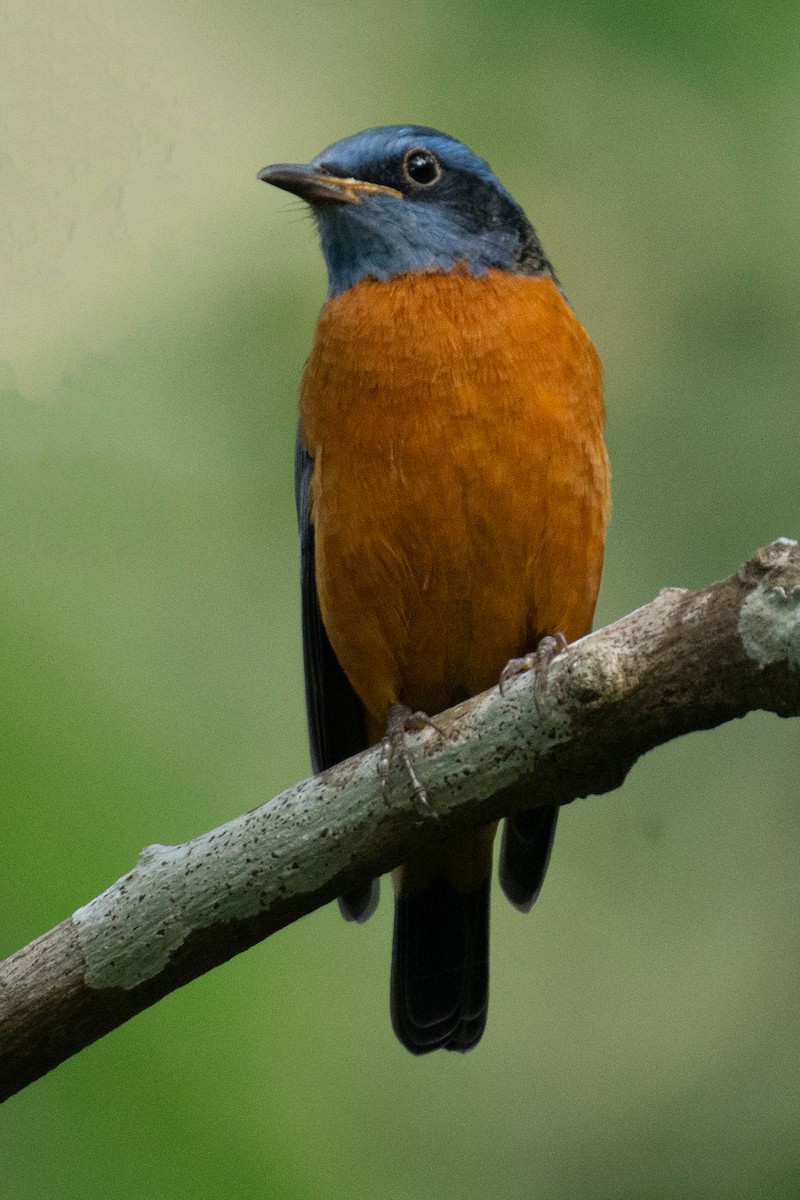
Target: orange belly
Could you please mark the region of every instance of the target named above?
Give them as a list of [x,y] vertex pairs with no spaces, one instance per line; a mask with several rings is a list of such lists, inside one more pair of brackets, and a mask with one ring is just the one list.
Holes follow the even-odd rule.
[[493,271],[477,279],[465,273],[407,275],[388,282],[365,281],[329,301],[322,312],[301,392],[301,436],[315,463],[311,495],[316,541],[316,578],[322,615],[333,649],[366,710],[371,740],[381,737],[389,707],[398,702],[433,713],[494,684],[507,659],[533,649],[542,635],[561,631],[569,641],[589,631],[599,585],[609,501],[609,471],[602,435],[604,414],[600,363],[588,336],[552,281]]

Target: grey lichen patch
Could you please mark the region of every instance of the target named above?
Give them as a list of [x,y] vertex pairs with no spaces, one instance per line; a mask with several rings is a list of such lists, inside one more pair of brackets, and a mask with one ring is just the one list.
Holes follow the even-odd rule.
[[98,897],[72,915],[84,960],[84,980],[88,987],[131,989],[159,974],[190,935],[207,927],[245,921],[284,900],[315,892],[346,864],[346,855],[359,848],[372,821],[363,815],[368,799],[379,792],[376,763],[368,758],[350,775],[352,792],[347,808],[335,803],[320,779],[305,780],[266,805],[180,846],[150,845],[142,851],[135,867]]
[[762,583],[758,585],[743,603],[738,624],[739,632],[746,654],[760,666],[786,661],[792,668],[800,668],[800,585],[788,592],[781,586],[767,586]]
[[183,848],[155,845],[143,850],[135,869],[98,897],[75,912],[72,917],[86,965],[84,975],[87,986],[100,989],[113,987],[129,989],[158,974],[165,966],[174,950],[181,945],[189,931],[181,918],[181,873],[163,870]]
[[560,703],[560,682],[567,675],[572,678],[572,664],[569,654],[562,653],[554,661],[549,669],[543,690],[532,672],[527,672],[517,678],[524,682],[518,698],[512,696],[502,701],[493,734],[494,754],[499,761],[505,761],[510,769],[508,783],[516,770],[515,764],[519,753],[532,752],[537,755],[544,753],[556,745],[568,740],[574,732],[571,706]]

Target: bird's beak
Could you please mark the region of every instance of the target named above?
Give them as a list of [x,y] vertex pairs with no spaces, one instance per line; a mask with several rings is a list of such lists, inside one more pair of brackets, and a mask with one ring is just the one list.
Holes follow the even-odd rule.
[[296,164],[278,164],[266,167],[259,172],[258,179],[297,195],[310,204],[325,202],[363,203],[365,195],[378,193],[402,198],[402,193],[394,188],[351,178],[342,178],[321,173],[311,166]]

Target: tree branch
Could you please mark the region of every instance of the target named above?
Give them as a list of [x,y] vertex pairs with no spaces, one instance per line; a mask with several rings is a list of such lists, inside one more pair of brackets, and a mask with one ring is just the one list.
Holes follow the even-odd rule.
[[437,717],[439,732],[426,728],[413,742],[416,761],[438,819],[420,814],[402,769],[395,763],[385,798],[379,784],[375,748],[317,777],[303,781],[261,807],[183,845],[146,847],[132,871],[65,921],[0,964],[0,1100],[7,1097],[165,995],[349,889],[384,872],[435,842],[525,807],[569,801],[619,787],[638,756],[688,731],[707,729],[760,708],[785,716],[800,716],[800,546],[782,538],[758,553],[732,577],[699,592],[666,588],[653,602],[568,648],[552,665],[544,694],[537,696],[530,674],[512,680],[502,698],[496,688]]

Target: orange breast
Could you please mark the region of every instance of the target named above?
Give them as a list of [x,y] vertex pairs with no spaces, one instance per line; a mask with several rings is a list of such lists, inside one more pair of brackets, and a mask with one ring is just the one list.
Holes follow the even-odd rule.
[[506,660],[532,649],[543,634],[561,631],[571,641],[590,629],[600,576],[608,508],[608,464],[601,434],[604,416],[600,363],[590,340],[553,282],[494,271],[478,279],[466,273],[409,275],[387,282],[366,281],[328,301],[322,312],[301,392],[301,435],[315,462],[312,493],[320,606],[331,644],[366,709],[373,737],[381,736],[389,705],[399,702],[434,713],[495,683]]

